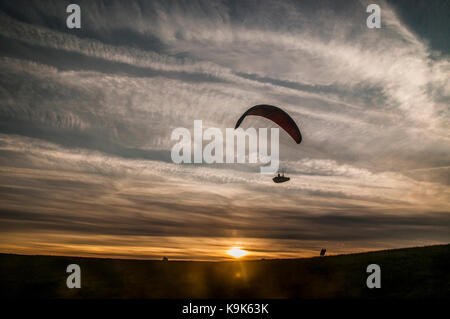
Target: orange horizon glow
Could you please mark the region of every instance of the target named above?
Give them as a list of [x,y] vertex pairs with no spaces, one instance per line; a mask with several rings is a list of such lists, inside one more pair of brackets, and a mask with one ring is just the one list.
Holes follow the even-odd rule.
[[241,247],[232,247],[231,249],[227,251],[227,255],[228,254],[233,257],[237,259],[247,255],[248,253],[248,251],[242,250]]
[[[73,256],[94,258],[161,260],[164,255],[170,260],[186,260],[209,261],[242,260],[305,258],[319,256],[321,248],[327,247],[327,255],[334,255],[402,248],[443,244],[448,244],[436,241],[405,241],[392,243],[386,242],[371,245],[367,242],[360,242],[358,246],[347,245],[343,246],[331,242],[317,241],[301,242],[290,239],[251,238],[237,237],[232,238],[220,237],[186,237],[164,236],[124,236],[91,234],[87,235],[79,234],[41,232],[37,234],[32,232],[10,232],[2,235],[0,243],[0,253],[31,255]],[[240,251],[246,252],[242,256]]]

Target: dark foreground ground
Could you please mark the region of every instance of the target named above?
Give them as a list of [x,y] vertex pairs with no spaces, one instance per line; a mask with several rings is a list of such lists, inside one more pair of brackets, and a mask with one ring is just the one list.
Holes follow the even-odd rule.
[[[68,257],[28,256],[0,254],[0,298],[7,298],[308,298],[450,298],[450,245],[402,249],[347,255],[299,259],[247,261],[243,262],[145,261]],[[81,267],[81,289],[68,289],[66,285],[66,267],[73,262]],[[366,269],[372,262],[381,266],[381,289],[368,289],[366,285],[367,274]]]

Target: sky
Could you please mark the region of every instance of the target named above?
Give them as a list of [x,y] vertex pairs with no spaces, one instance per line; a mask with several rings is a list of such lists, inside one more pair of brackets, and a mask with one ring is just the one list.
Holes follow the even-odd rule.
[[[448,1],[423,1],[412,5],[407,1],[377,2],[381,9],[381,29],[366,27],[367,1],[80,1],[81,29],[66,28],[68,1],[13,1],[0,1],[0,253],[90,256],[147,259],[221,260],[231,258],[225,252],[236,246],[250,252],[245,258],[291,258],[317,256],[323,247],[331,254],[450,243],[450,80]],[[193,130],[194,120],[203,120],[203,127],[232,128],[243,112],[257,103],[281,106],[298,123],[304,139],[299,146],[280,129],[280,164],[292,180],[283,184],[272,183],[272,176],[261,174],[256,164],[173,164],[170,154],[175,143],[170,135],[177,126]],[[264,118],[248,117],[242,127],[278,127]]]

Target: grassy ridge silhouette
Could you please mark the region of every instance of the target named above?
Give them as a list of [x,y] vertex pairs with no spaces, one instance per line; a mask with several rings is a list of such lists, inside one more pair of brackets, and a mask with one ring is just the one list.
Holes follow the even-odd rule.
[[[284,259],[218,262],[134,260],[48,256],[30,256],[6,254],[0,254],[0,298],[193,298],[304,298],[309,299],[328,298],[450,298],[450,245],[433,246],[379,251],[347,255],[294,259]],[[72,263],[78,264],[81,268],[81,289],[67,289],[66,284],[67,275],[66,267]],[[369,275],[366,271],[367,266],[373,263],[381,266],[381,289],[368,289],[365,281]]]

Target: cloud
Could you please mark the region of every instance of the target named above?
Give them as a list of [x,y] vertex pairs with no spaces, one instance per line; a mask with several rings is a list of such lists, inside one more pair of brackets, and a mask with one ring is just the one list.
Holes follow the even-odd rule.
[[[81,30],[69,30],[64,27],[64,2],[37,2],[30,3],[23,12],[12,1],[0,5],[0,70],[0,176],[2,233],[11,235],[2,247],[25,247],[14,234],[37,231],[42,237],[41,245],[61,251],[73,238],[108,238],[122,242],[140,236],[153,243],[156,237],[203,238],[221,236],[219,246],[227,242],[226,238],[251,238],[256,250],[266,239],[289,256],[292,251],[273,242],[309,241],[304,251],[320,246],[320,241],[348,241],[350,246],[363,242],[365,247],[388,247],[415,239],[424,242],[448,242],[450,137],[448,133],[449,61],[445,54],[436,55],[425,41],[400,20],[398,12],[382,1],[382,29],[373,30],[366,27],[365,2],[316,2],[264,1],[242,4],[232,2],[113,2],[107,7],[101,2],[81,2],[83,25]],[[204,127],[233,128],[237,118],[250,106],[259,103],[279,105],[288,111],[300,126],[304,139],[300,146],[294,146],[288,135],[281,131],[280,150],[282,166],[287,169],[292,181],[279,187],[253,165],[174,165],[170,158],[172,130],[177,127],[192,129],[194,120],[202,119]],[[274,123],[254,117],[245,120],[244,127],[271,127]],[[66,242],[57,244],[50,233],[67,232]],[[381,244],[380,237],[393,241]],[[350,237],[348,229],[356,230]]]

